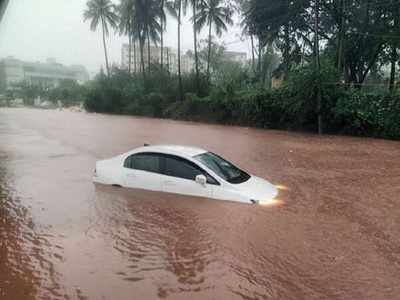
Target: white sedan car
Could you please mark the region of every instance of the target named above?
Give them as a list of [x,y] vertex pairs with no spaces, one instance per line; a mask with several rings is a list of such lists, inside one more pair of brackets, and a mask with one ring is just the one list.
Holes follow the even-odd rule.
[[199,148],[175,145],[146,145],[127,153],[105,160],[96,162],[95,174],[93,180],[98,183],[118,186],[187,195],[256,204],[271,200],[276,197],[277,193],[276,187],[264,179],[248,174],[219,156],[215,154]]

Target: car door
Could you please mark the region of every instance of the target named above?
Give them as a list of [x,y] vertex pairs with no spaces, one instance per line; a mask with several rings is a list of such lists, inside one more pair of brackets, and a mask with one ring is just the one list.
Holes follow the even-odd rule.
[[161,163],[160,156],[156,153],[138,153],[130,156],[125,160],[124,165],[124,185],[125,187],[142,189],[146,190],[157,191],[162,191],[161,178]]
[[[218,183],[204,171],[195,164],[185,159],[176,156],[164,155],[163,168],[164,176],[162,178],[162,189],[164,192],[180,194],[203,197],[212,197],[213,185]],[[195,177],[202,174],[206,176],[207,182],[204,186],[195,181]]]

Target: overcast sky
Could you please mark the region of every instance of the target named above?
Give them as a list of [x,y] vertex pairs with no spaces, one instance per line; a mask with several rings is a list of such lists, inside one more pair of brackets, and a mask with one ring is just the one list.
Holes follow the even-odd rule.
[[[88,22],[83,22],[83,14],[87,0],[11,0],[0,25],[0,59],[9,56],[29,61],[43,61],[47,58],[54,58],[59,62],[67,65],[76,64],[81,64],[86,66],[92,75],[99,70],[100,66],[104,64],[104,56],[101,35],[101,31],[94,32],[90,31]],[[229,50],[249,52],[249,41],[240,42],[240,29],[236,26],[222,36],[222,40],[226,42]],[[121,56],[121,45],[127,42],[127,38],[111,33],[107,43],[111,62],[120,64]],[[193,39],[192,28],[188,20],[184,20],[182,30],[182,50],[193,49]],[[166,46],[177,47],[176,21],[169,18],[165,40]],[[202,38],[207,34],[205,29],[201,36]]]

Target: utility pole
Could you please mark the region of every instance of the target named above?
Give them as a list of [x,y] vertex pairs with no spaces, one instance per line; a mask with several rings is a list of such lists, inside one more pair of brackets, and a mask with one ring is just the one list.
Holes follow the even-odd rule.
[[167,58],[167,72],[169,76],[170,73],[170,64],[169,53],[169,49],[167,46],[166,50]]
[[317,103],[318,125],[318,134],[322,134],[323,133],[322,122],[322,116],[321,112],[322,108],[322,93],[321,88],[320,67],[319,46],[319,36],[318,32],[319,24],[319,14],[320,4],[319,0],[315,0],[315,26],[314,30],[315,40],[314,50],[315,60],[315,68],[317,79]]
[[[396,84],[396,65],[398,62],[398,55],[397,51],[398,45],[398,41],[395,39],[393,39],[391,47],[391,52],[390,56],[391,66],[390,77],[389,86],[389,90],[391,93],[395,90]],[[399,30],[399,10],[396,6],[392,8],[393,12],[393,18],[394,32],[398,32]]]
[[184,98],[183,97],[182,76],[181,73],[181,29],[180,31],[181,25],[182,5],[182,0],[178,0],[178,6],[179,4],[178,11],[178,70],[179,90],[179,98],[180,102],[182,102]]
[[9,0],[0,0],[0,23],[1,21],[6,9],[9,2]]
[[344,41],[345,21],[344,10],[345,12],[344,6],[345,8],[345,2],[344,0],[340,0],[340,15],[341,13],[340,19],[341,17],[339,33],[338,50],[338,56],[337,67],[338,71],[340,74],[341,77],[342,75],[343,67],[343,57]]

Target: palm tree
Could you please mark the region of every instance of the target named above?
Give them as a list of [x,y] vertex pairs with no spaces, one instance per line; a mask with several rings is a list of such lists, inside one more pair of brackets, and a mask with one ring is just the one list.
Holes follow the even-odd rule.
[[[177,21],[178,25],[178,58],[177,56],[178,64],[178,72],[179,90],[179,97],[180,101],[183,101],[183,88],[182,84],[181,67],[181,27],[182,7],[182,0],[175,0],[175,9],[177,12],[178,17]],[[183,4],[187,3],[186,0]]]
[[162,27],[160,23],[159,6],[158,0],[145,0],[144,13],[144,20],[145,22],[144,27],[146,35],[147,43],[148,57],[147,55],[148,61],[148,69],[150,70],[151,61],[150,58],[150,42],[153,42],[156,46],[160,39],[160,34],[162,31]]
[[207,24],[209,28],[208,37],[208,46],[207,69],[207,74],[210,78],[210,61],[211,55],[212,29],[214,24],[214,30],[217,36],[221,36],[223,31],[227,31],[227,25],[233,25],[232,15],[232,11],[224,6],[223,0],[206,0],[202,1],[200,10],[195,17],[197,29],[199,31]]
[[141,63],[143,75],[145,76],[144,59],[144,47],[147,40],[147,47],[148,69],[150,66],[150,41],[157,44],[160,38],[159,35],[161,31],[161,27],[159,19],[159,0],[134,0],[134,5],[133,28],[135,32],[135,37],[139,40],[140,48]]
[[134,39],[139,41],[141,72],[145,78],[145,71],[144,48],[147,40],[147,47],[148,69],[150,65],[150,41],[157,43],[159,40],[159,33],[161,30],[161,26],[159,22],[159,5],[158,0],[131,0],[133,9],[132,18],[132,23],[133,35]]
[[[133,32],[134,34],[133,27],[134,5],[134,0],[121,0],[119,7],[118,5],[119,19],[119,30],[121,35],[127,35],[129,39],[129,52],[128,65],[129,63],[128,70],[130,74],[131,72],[131,58],[132,48]],[[134,58],[135,62],[134,63],[136,68],[136,50],[134,46]]]
[[174,1],[170,0],[158,0],[160,1],[160,5],[159,14],[161,30],[160,35],[160,40],[161,54],[160,61],[161,67],[163,67],[164,61],[163,62],[164,56],[164,32],[166,28],[166,10],[172,17],[177,18],[177,16],[176,12],[174,8]]
[[116,9],[114,4],[109,0],[89,0],[87,3],[87,7],[84,13],[84,21],[90,20],[90,29],[95,32],[99,24],[101,21],[102,30],[105,59],[107,71],[108,77],[110,73],[107,54],[107,50],[105,37],[109,35],[108,25],[116,29],[118,21],[118,16],[115,11]]
[[197,10],[201,4],[202,0],[188,0],[191,2],[192,8],[193,18],[192,16],[191,20],[193,24],[194,46],[195,65],[196,77],[197,92],[198,94],[200,89],[199,86],[200,81],[199,74],[199,61],[198,57],[197,38],[197,32],[198,32],[197,28],[197,24],[196,20]]
[[181,63],[181,27],[182,13],[185,13],[188,3],[188,1],[193,1],[191,0],[174,0],[174,8],[177,19],[178,29],[177,27],[178,35],[178,50],[177,59],[178,71],[179,93],[179,97],[180,101],[183,101],[183,88],[182,84]]
[[[140,66],[140,71],[142,72],[143,78],[145,78],[145,74],[144,51],[144,46],[146,38],[146,29],[145,31],[146,26],[145,24],[146,4],[145,0],[133,0],[132,28],[134,33],[134,40],[139,40]],[[134,43],[134,48],[136,51],[136,47]]]
[[242,35],[250,37],[251,45],[252,70],[254,74],[256,74],[255,65],[255,46],[254,44],[255,30],[251,20],[249,20],[248,12],[251,8],[250,3],[249,1],[243,1],[241,4],[241,10],[243,15],[242,18],[240,25],[242,28]]

